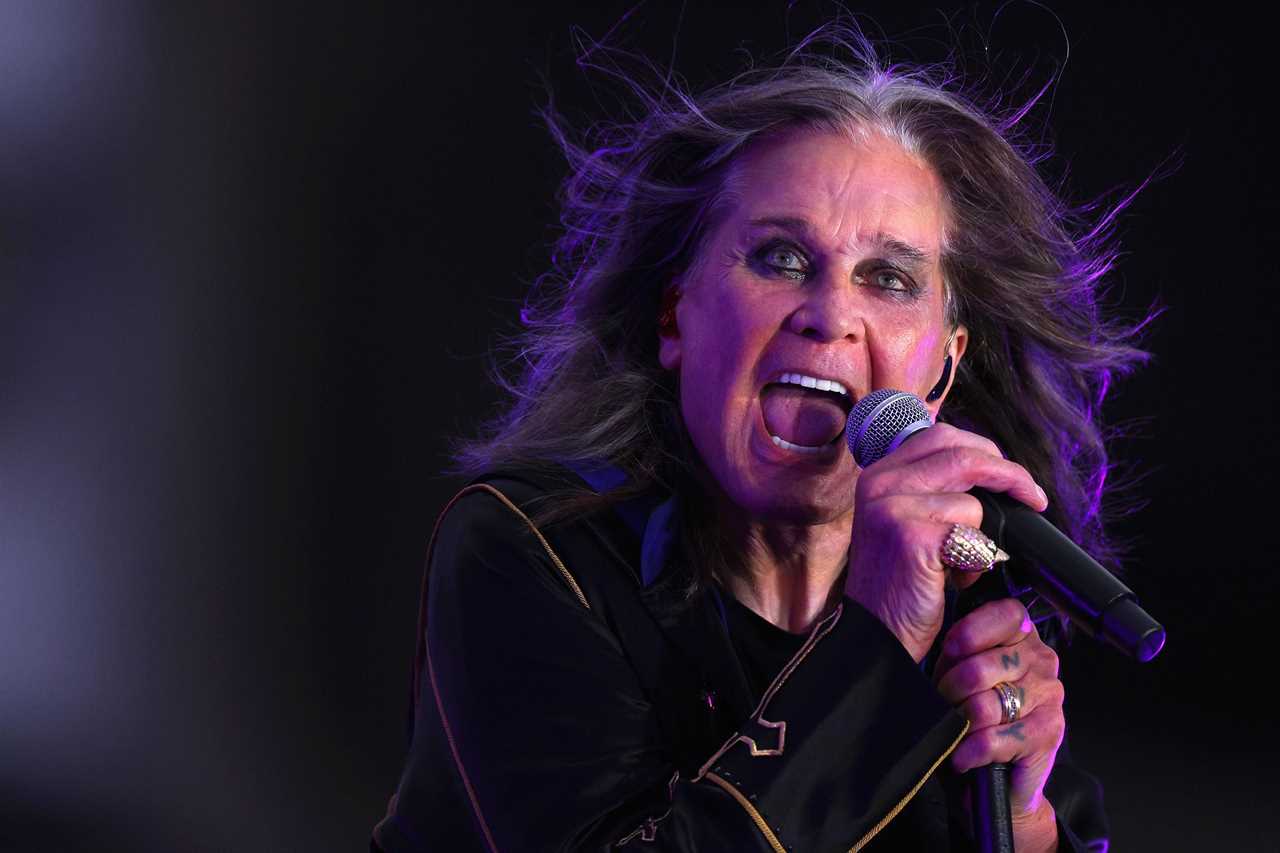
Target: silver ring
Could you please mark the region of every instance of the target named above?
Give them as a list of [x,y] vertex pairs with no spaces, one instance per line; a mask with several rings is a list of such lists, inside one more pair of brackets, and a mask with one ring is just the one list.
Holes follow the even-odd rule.
[[940,562],[945,566],[967,572],[982,572],[989,571],[999,562],[1009,560],[1009,555],[997,546],[995,542],[980,530],[964,524],[954,523],[943,543],[940,553]]
[[999,682],[993,688],[998,694],[1001,705],[1001,716],[1000,725],[1005,725],[1014,722],[1019,718],[1022,705],[1018,690],[1007,682]]

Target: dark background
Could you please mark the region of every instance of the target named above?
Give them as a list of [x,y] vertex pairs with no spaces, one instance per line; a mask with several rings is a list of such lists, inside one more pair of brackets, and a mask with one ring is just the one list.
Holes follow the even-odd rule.
[[[571,24],[602,37],[630,6],[615,2],[550,6],[85,2],[0,0],[0,849],[26,850],[362,850],[398,779],[422,557],[434,515],[457,484],[441,475],[449,436],[469,431],[497,400],[485,372],[495,335],[512,329],[520,293],[545,264],[562,161],[533,113],[548,76],[569,116],[582,119],[616,103],[607,89],[593,96],[572,60]],[[1182,166],[1140,193],[1119,226],[1127,252],[1114,275],[1116,310],[1137,319],[1157,297],[1170,306],[1146,339],[1155,363],[1116,387],[1107,416],[1140,424],[1117,455],[1149,473],[1136,492],[1148,505],[1117,528],[1136,542],[1129,579],[1171,636],[1162,657],[1141,667],[1082,641],[1063,664],[1075,755],[1105,780],[1117,850],[1276,849],[1271,625],[1276,597],[1273,410],[1275,351],[1274,157],[1263,127],[1273,113],[1273,33],[1228,4],[1172,9],[984,4],[945,6],[875,3],[853,7],[923,61],[964,46],[968,66],[1027,95],[1070,53],[1060,80],[1033,115],[1060,152],[1045,168],[1077,201],[1133,187],[1173,158]],[[741,67],[741,47],[766,58],[833,8],[802,1],[753,5],[645,3],[614,34],[699,85]]]

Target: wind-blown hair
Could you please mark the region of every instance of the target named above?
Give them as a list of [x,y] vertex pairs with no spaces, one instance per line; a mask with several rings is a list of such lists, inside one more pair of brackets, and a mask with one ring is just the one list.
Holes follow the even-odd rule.
[[[472,475],[497,467],[561,464],[620,466],[630,478],[630,488],[574,504],[580,511],[654,487],[699,489],[705,475],[681,420],[675,376],[659,366],[657,321],[663,292],[693,261],[717,221],[726,170],[752,141],[792,128],[884,135],[932,167],[943,187],[949,222],[941,259],[950,323],[965,323],[971,336],[941,418],[989,437],[1046,488],[1054,522],[1103,562],[1111,557],[1099,510],[1109,465],[1098,411],[1114,372],[1127,370],[1146,356],[1132,344],[1136,330],[1100,316],[1101,283],[1117,257],[1112,223],[1132,196],[1100,214],[1098,204],[1074,209],[1052,192],[1035,168],[1047,156],[1045,146],[1024,141],[1018,127],[1040,95],[1016,108],[978,107],[944,67],[888,66],[860,32],[831,26],[809,36],[776,67],[756,68],[696,95],[667,79],[644,85],[612,65],[604,70],[624,81],[641,106],[630,120],[594,127],[583,144],[575,142],[552,107],[543,114],[570,167],[559,194],[563,232],[554,246],[553,268],[538,280],[522,314],[525,330],[515,341],[517,371],[503,380],[512,401],[478,439],[458,446],[458,471]],[[723,553],[705,500],[685,501],[683,553],[706,576]]]

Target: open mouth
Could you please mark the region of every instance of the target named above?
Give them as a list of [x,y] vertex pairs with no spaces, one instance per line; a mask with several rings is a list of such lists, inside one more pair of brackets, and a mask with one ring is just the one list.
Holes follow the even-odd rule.
[[785,373],[774,382],[767,384],[761,392],[761,404],[765,426],[774,444],[783,449],[804,454],[823,453],[839,442],[844,431],[847,415],[853,404],[851,395],[841,383],[797,373]]

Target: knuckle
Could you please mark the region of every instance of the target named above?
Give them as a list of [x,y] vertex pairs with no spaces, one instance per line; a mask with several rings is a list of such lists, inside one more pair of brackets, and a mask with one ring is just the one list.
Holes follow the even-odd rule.
[[967,661],[960,661],[939,680],[939,690],[948,698],[954,702],[973,695],[977,692],[969,688],[970,683],[967,674]]
[[991,456],[999,458],[1004,458],[1002,451],[994,441],[985,436],[974,435],[978,443],[984,452]]
[[1022,625],[1025,620],[1029,618],[1028,610],[1022,602],[1015,598],[1007,598],[994,603],[999,606],[999,616],[1003,622],[1018,626]]
[[1001,746],[1000,735],[995,727],[988,727],[975,732],[972,736],[975,740],[975,745],[983,756],[989,756],[995,754]]
[[1009,460],[1003,460],[1002,463],[1012,474],[1025,478],[1029,481],[1033,481],[1033,477],[1027,468],[1019,463]]
[[1048,739],[1056,739],[1065,732],[1065,716],[1061,707],[1057,705],[1042,709],[1040,713],[1035,715],[1038,733]]
[[1053,727],[1051,731],[1053,735],[1053,748],[1055,752],[1061,745],[1065,739],[1066,725],[1065,718],[1060,712],[1055,718]]
[[962,431],[953,425],[942,421],[937,421],[930,429],[929,433],[931,438],[938,442],[949,445],[953,444]]
[[1027,470],[1017,463],[1001,460],[996,466],[998,471],[997,476],[1007,484],[1009,489],[1013,490],[1024,487],[1033,491],[1036,486],[1035,480]]
[[998,613],[998,609],[1000,602],[998,601],[988,601],[981,604],[960,620],[959,624],[967,623],[972,625],[989,623],[992,619],[994,614]]
[[877,502],[879,511],[881,515],[892,518],[900,518],[908,515],[913,501],[910,496],[898,494],[886,494]]
[[889,533],[896,536],[902,525],[903,509],[900,502],[896,497],[891,496],[870,502],[855,513],[855,523],[864,530],[873,531],[879,536]]
[[861,504],[873,499],[880,494],[881,482],[884,478],[884,469],[872,465],[860,473],[855,483],[854,490],[855,501]]
[[928,520],[934,524],[945,525],[950,525],[954,521],[949,517],[949,513],[944,510],[944,508],[935,505],[929,508],[927,515]]
[[1065,718],[1059,707],[1051,709],[1042,709],[1039,713],[1035,713],[1028,718],[1028,727],[1033,737],[1038,741],[1056,744],[1060,743],[1065,735]]
[[970,623],[962,620],[953,627],[944,646],[945,651],[954,657],[968,654],[975,650],[974,645],[974,632]]
[[963,714],[971,723],[975,727],[988,725],[987,716],[985,712],[985,705],[980,695],[969,696],[962,704]]
[[1042,645],[1043,651],[1041,652],[1042,664],[1046,671],[1050,673],[1056,680],[1060,669],[1060,660],[1059,656],[1055,650],[1047,645]]
[[984,512],[982,504],[977,497],[966,493],[961,496],[962,510],[966,516],[965,521],[974,527],[981,528],[984,516]]
[[982,505],[976,497],[966,494],[957,494],[949,498],[945,504],[931,506],[928,515],[929,519],[935,523],[949,526],[957,522],[975,527],[981,527],[983,515]]
[[970,448],[959,445],[953,445],[946,448],[946,461],[949,467],[955,470],[966,472],[977,466],[979,454]]
[[976,765],[971,757],[973,751],[971,741],[967,736],[952,754],[951,760],[953,768],[958,772],[963,772]]
[[971,657],[960,663],[955,669],[955,684],[964,695],[973,695],[982,692],[987,686],[988,679],[985,677],[983,663],[980,659]]

